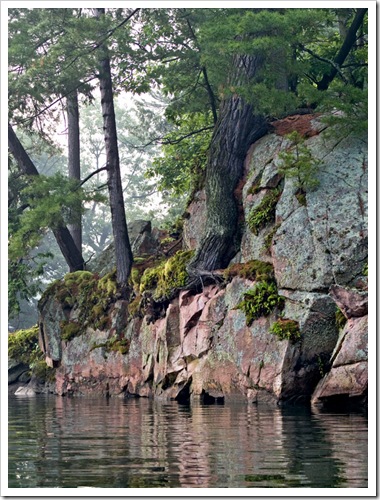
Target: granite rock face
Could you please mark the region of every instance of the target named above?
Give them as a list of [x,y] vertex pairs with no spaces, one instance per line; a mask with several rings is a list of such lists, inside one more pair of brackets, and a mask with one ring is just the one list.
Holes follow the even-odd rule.
[[[352,137],[339,140],[325,134],[324,125],[312,116],[287,120],[275,123],[274,131],[253,144],[245,161],[245,175],[241,201],[246,223],[268,193],[280,190],[274,216],[253,233],[245,224],[240,251],[233,261],[243,264],[255,259],[272,263],[279,294],[283,297],[284,307],[247,325],[245,314],[238,306],[247,291],[257,283],[236,275],[227,285],[208,285],[199,293],[183,291],[167,305],[164,315],[152,322],[146,318],[129,317],[128,305],[115,302],[112,322],[117,325],[117,334],[129,348],[122,352],[108,348],[116,329],[98,330],[89,329],[68,342],[60,341],[59,321],[70,319],[54,297],[49,297],[40,312],[41,345],[50,364],[57,366],[55,392],[59,394],[116,395],[132,394],[143,397],[170,398],[179,400],[193,398],[236,399],[277,404],[285,401],[312,400],[313,404],[324,404],[342,396],[364,400],[367,389],[367,304],[365,267],[367,256],[367,160],[365,139]],[[292,126],[304,133],[307,147],[320,162],[317,187],[299,196],[295,179],[283,176],[279,154],[291,145],[284,135],[292,130]],[[193,250],[200,241],[206,218],[206,202],[204,192],[199,192],[188,208],[184,228],[184,245]],[[280,318],[291,319],[299,324],[300,338],[280,340],[269,329]],[[155,253],[154,237],[148,225],[142,225],[135,240],[141,253]],[[348,321],[340,332],[336,322],[337,307],[343,312]]]

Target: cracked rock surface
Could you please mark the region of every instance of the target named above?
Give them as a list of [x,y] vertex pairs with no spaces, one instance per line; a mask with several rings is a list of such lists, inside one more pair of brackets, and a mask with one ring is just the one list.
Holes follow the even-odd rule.
[[[277,403],[290,400],[312,400],[313,404],[323,404],[335,398],[343,398],[365,400],[367,390],[368,326],[365,266],[367,259],[367,144],[363,137],[334,138],[322,123],[312,116],[285,119],[274,126],[274,132],[262,138],[251,147],[245,162],[245,183],[241,193],[245,220],[269,190],[280,189],[281,195],[276,206],[275,218],[254,235],[245,224],[239,253],[233,262],[245,263],[251,260],[260,260],[272,263],[279,293],[284,299],[284,309],[253,321],[248,327],[243,311],[237,308],[245,292],[255,287],[255,282],[236,276],[225,286],[209,285],[200,293],[183,292],[167,306],[165,316],[152,323],[145,318],[126,319],[128,314],[122,307],[119,314],[126,314],[123,336],[130,341],[128,353],[110,352],[91,346],[106,342],[110,332],[91,330],[67,343],[59,343],[59,321],[64,315],[53,298],[41,312],[46,356],[58,363],[55,391],[59,394],[90,394],[122,395],[126,393],[146,397],[182,399],[203,397],[246,400],[254,402]],[[305,134],[307,147],[320,162],[317,189],[306,192],[303,200],[298,199],[295,178],[286,178],[279,170],[281,163],[279,153],[289,147],[289,141],[283,136],[291,131],[295,127]],[[188,248],[194,248],[199,240],[205,220],[205,195],[200,191],[188,209],[184,227],[184,240]],[[301,335],[297,341],[280,340],[270,332],[270,326],[281,317],[298,321]],[[340,331],[336,321],[337,307],[348,320]]]

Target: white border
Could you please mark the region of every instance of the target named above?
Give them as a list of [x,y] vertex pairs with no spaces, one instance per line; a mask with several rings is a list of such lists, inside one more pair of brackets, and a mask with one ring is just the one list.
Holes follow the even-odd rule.
[[186,7],[213,8],[269,7],[273,8],[332,8],[365,7],[369,9],[368,21],[369,25],[369,151],[369,304],[369,402],[368,407],[369,433],[368,488],[313,488],[281,489],[277,488],[227,489],[212,488],[208,489],[189,488],[183,489],[179,488],[169,489],[147,488],[142,489],[94,488],[85,489],[71,488],[58,489],[52,488],[6,488],[8,477],[7,451],[8,445],[7,412],[8,408],[7,373],[7,240],[5,236],[7,232],[7,172],[5,168],[7,161],[6,134],[7,122],[7,9],[12,7],[27,8],[41,8],[50,7],[52,2],[42,1],[3,1],[1,3],[1,145],[1,163],[3,167],[0,174],[1,190],[0,205],[1,251],[1,357],[2,380],[1,393],[1,456],[2,460],[1,489],[2,496],[33,497],[55,496],[66,497],[98,496],[149,497],[189,497],[193,496],[206,497],[212,496],[219,497],[262,497],[271,496],[314,497],[355,496],[359,497],[376,496],[376,474],[377,470],[376,453],[376,346],[376,193],[377,182],[376,173],[376,1],[302,1],[226,1],[179,1],[175,0],[143,1],[74,1],[58,1],[53,3],[54,7],[97,7],[165,8],[177,6]]

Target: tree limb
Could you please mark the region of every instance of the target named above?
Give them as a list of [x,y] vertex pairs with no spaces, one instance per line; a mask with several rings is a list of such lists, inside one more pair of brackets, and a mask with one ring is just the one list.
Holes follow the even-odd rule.
[[91,178],[98,173],[102,171],[107,170],[107,165],[104,166],[100,168],[99,168],[91,173],[87,176],[80,182],[80,186],[82,186],[84,184]]
[[358,9],[354,18],[353,22],[351,24],[344,41],[338,53],[334,59],[334,65],[331,69],[329,73],[324,74],[317,86],[318,90],[327,90],[330,84],[333,80],[338,72],[338,68],[342,66],[356,40],[356,34],[363,22],[364,17],[368,9],[364,8],[365,9]]

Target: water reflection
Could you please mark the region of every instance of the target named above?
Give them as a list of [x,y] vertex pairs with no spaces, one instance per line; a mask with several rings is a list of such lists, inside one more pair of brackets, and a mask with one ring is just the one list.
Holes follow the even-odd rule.
[[253,405],[180,405],[176,403],[161,403],[145,399],[127,400],[99,400],[41,397],[32,398],[11,398],[9,407],[9,487],[75,487],[86,486],[115,488],[136,487],[281,487],[367,487],[367,418],[361,414],[318,414],[306,409],[257,407]]

